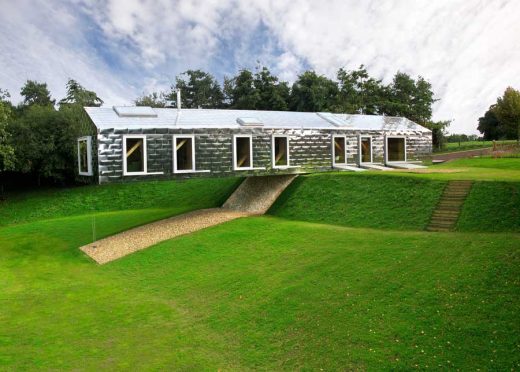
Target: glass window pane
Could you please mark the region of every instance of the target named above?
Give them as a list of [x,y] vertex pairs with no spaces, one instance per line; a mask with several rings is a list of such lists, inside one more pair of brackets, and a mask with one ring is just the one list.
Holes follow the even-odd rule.
[[345,159],[345,138],[343,137],[335,137],[334,140],[334,155],[335,163],[342,164],[346,162]]
[[387,139],[388,147],[388,161],[405,161],[405,139],[403,138],[389,138]]
[[361,161],[364,162],[371,162],[371,150],[372,152],[371,145],[371,138],[367,137],[362,137],[361,140]]
[[82,173],[87,173],[88,171],[88,154],[87,141],[82,139],[79,143],[79,171]]
[[248,137],[236,137],[236,150],[235,148],[236,155],[236,168],[242,168],[251,167],[250,151],[251,147],[250,138]]
[[127,172],[144,172],[144,155],[143,142],[144,142],[142,138],[126,138],[126,154]]
[[176,138],[176,142],[175,146],[176,150],[176,164],[177,170],[193,170],[193,164],[192,160],[193,156],[192,152],[193,148],[192,138]]
[[274,142],[275,146],[274,151],[274,160],[275,166],[286,166],[288,165],[287,142],[287,138],[285,137],[275,137]]

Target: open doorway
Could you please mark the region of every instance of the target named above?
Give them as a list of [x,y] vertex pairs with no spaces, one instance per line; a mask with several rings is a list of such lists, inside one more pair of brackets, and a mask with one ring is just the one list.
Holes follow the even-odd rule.
[[386,158],[387,162],[406,162],[406,139],[403,137],[386,137]]
[[369,136],[361,136],[360,139],[360,162],[363,163],[372,163],[372,138]]

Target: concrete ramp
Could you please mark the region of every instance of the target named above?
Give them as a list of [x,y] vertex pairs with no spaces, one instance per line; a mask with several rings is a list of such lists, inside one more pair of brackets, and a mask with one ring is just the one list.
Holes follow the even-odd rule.
[[386,171],[393,170],[393,168],[390,168],[385,166],[381,164],[367,163],[363,163],[359,166],[364,169],[373,170]]
[[344,165],[335,165],[334,168],[335,169],[347,171],[361,172],[366,170],[364,169],[356,166]]
[[294,179],[298,175],[281,175],[279,176],[257,176],[247,177],[223,205],[222,208],[252,214],[265,214],[279,196]]
[[428,167],[421,165],[412,163],[404,162],[394,162],[390,163],[387,163],[387,167],[389,167],[399,169],[425,169]]

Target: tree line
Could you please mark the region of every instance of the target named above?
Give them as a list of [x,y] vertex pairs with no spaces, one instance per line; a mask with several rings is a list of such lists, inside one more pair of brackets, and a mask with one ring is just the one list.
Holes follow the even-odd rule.
[[482,133],[485,140],[514,139],[520,140],[520,91],[516,90],[511,87],[508,87],[500,98],[498,96],[496,103],[492,104],[486,112],[483,117],[479,118],[478,129]]
[[[413,78],[405,73],[397,72],[389,84],[370,76],[364,66],[354,70],[339,69],[334,80],[310,70],[301,73],[293,84],[281,80],[266,67],[258,67],[253,71],[243,68],[235,76],[225,77],[222,85],[210,73],[199,70],[188,70],[178,76],[168,92],[153,92],[139,97],[134,101],[136,105],[157,107],[176,106],[176,90],[182,90],[182,107],[187,108],[210,108],[320,112],[325,111],[355,114],[374,114],[406,117],[433,130],[434,144],[440,144],[449,121],[435,122],[431,120],[433,104],[436,100],[430,83],[422,77]],[[15,178],[25,174],[34,182],[70,183],[74,180],[76,172],[76,140],[80,135],[80,125],[85,119],[84,106],[101,106],[104,102],[96,93],[87,89],[71,78],[66,84],[66,96],[58,101],[52,98],[46,83],[28,80],[19,92],[23,101],[16,105],[12,103],[8,92],[0,89],[0,177]]]

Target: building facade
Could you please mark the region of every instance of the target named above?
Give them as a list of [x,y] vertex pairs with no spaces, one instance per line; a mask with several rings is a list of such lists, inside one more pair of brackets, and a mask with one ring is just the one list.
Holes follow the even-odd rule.
[[136,180],[199,177],[246,176],[317,172],[344,169],[348,166],[360,167],[364,164],[396,164],[418,160],[431,153],[432,143],[431,131],[404,118],[379,116],[320,113],[285,112],[239,110],[161,109],[138,107],[89,108],[85,108],[88,117],[82,135],[78,140],[78,178],[84,182],[100,183],[121,182]]

